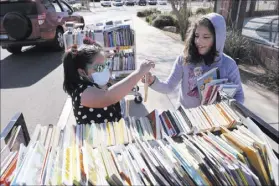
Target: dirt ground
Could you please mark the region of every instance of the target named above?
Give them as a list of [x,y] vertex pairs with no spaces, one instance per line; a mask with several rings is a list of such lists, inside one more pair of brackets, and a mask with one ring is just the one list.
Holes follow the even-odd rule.
[[[243,83],[251,85],[257,85],[264,88],[277,94],[279,93],[279,79],[278,74],[273,73],[264,68],[263,66],[259,65],[255,65],[241,64],[239,66],[241,78]],[[165,31],[161,31],[165,34],[169,36],[179,42],[184,43],[181,39],[179,34],[169,32]]]

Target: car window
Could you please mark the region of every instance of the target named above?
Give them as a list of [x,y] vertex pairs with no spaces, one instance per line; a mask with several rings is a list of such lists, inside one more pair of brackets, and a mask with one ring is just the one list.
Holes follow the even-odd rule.
[[41,2],[43,3],[48,12],[55,12],[55,8],[54,5],[49,1],[51,0],[42,0]]
[[52,3],[54,7],[56,12],[62,12],[62,10],[58,3],[54,2]]
[[63,2],[61,2],[62,7],[64,12],[66,12],[71,11],[69,7]]

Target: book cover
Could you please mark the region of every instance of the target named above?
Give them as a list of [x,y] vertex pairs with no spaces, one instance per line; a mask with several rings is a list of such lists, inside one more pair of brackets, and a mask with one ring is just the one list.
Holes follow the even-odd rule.
[[201,97],[201,92],[205,89],[205,85],[208,83],[209,83],[213,80],[217,79],[218,73],[218,67],[216,67],[212,69],[205,73],[201,76],[197,78],[197,86],[200,97],[201,99],[202,95]]

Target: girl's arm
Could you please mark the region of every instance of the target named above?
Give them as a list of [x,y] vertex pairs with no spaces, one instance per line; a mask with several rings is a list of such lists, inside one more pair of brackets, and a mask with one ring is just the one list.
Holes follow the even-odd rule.
[[95,87],[89,87],[86,89],[84,91],[81,95],[81,105],[92,108],[103,108],[116,103],[118,102],[129,93],[132,89],[143,76],[153,67],[154,67],[154,63],[152,62],[146,62],[141,64],[140,69],[137,70],[132,73],[127,77],[116,83],[107,89],[108,90],[99,89]]
[[178,84],[181,80],[183,75],[183,60],[182,56],[178,56],[173,66],[170,74],[166,81],[162,81],[157,78],[156,77],[154,82],[150,87],[150,88],[158,92],[162,93],[167,94],[171,92],[176,88]]

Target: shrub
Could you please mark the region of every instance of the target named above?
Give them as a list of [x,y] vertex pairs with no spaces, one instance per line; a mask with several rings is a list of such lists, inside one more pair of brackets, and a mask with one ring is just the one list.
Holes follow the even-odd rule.
[[152,14],[146,17],[145,21],[146,19],[146,23],[147,22],[150,24],[152,24],[152,21],[155,20],[158,15],[154,13],[155,14]]
[[159,14],[162,12],[160,11],[155,8],[150,8],[152,9],[148,9],[141,11],[137,12],[137,16],[140,17],[145,17],[149,16],[153,14]]
[[166,26],[177,26],[177,22],[173,16],[169,15],[161,15],[157,16],[152,22],[152,25],[157,28],[161,28],[160,29]]
[[[190,9],[192,8],[187,8],[188,17],[192,16],[193,14],[192,10]],[[170,13],[171,15],[175,15],[174,11],[171,11]],[[180,12],[181,15],[183,12],[182,13],[183,9],[181,9]]]
[[213,12],[213,8],[211,7],[207,8],[199,8],[196,10],[196,14],[202,14],[203,15]]
[[225,45],[224,50],[225,53],[233,58],[237,63],[238,64],[242,63],[251,64],[256,64],[257,62],[256,58],[257,60],[256,54],[252,42],[247,38],[243,36],[242,36],[241,32],[230,28],[228,28],[227,33]]
[[80,11],[81,9],[81,5],[76,4],[72,6],[73,10],[76,11]]
[[145,17],[145,14],[143,12],[139,11],[138,13],[137,11],[137,17]]

